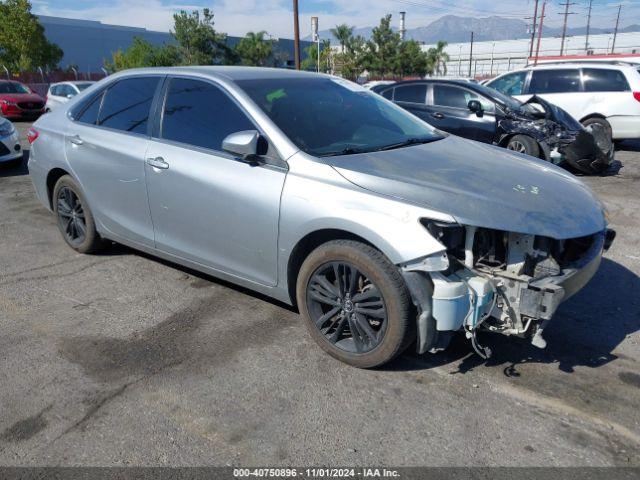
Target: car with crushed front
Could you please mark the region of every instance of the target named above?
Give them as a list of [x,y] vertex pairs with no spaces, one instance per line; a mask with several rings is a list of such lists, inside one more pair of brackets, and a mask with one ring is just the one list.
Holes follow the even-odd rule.
[[613,144],[606,139],[606,131],[599,125],[592,125],[587,129],[564,110],[538,96],[532,96],[524,103],[489,87],[472,82],[448,79],[409,80],[388,86],[377,86],[373,90],[439,129],[467,138],[500,146],[546,160],[578,172],[588,174],[600,174],[608,171],[614,157]]
[[479,330],[530,337],[535,346],[544,347],[543,331],[561,302],[580,290],[596,272],[603,253],[613,240],[602,204],[583,182],[554,165],[514,152],[443,133],[380,96],[340,78],[307,72],[245,67],[176,67],[128,70],[109,76],[35,123],[28,136],[32,146],[28,169],[40,201],[55,214],[62,237],[75,251],[92,254],[111,240],[248,288],[298,308],[312,338],[329,354],[356,367],[373,367],[387,363],[413,344],[419,353],[443,350],[456,332],[464,332],[480,356],[490,352],[478,343]]

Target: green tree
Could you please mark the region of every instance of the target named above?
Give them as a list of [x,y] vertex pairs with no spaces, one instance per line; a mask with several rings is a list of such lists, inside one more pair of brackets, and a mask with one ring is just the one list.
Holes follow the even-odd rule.
[[398,49],[397,57],[394,63],[395,65],[395,74],[402,76],[418,76],[422,77],[429,73],[430,73],[429,55],[423,51],[420,44],[416,41],[410,40],[401,43]]
[[131,68],[162,66],[172,66],[180,64],[180,53],[177,47],[173,45],[165,45],[158,47],[139,37],[134,37],[131,46],[124,51],[120,49],[112,54],[112,61],[106,65],[107,70],[113,72]]
[[[304,70],[316,71],[318,66],[318,47],[315,43],[308,46],[305,50],[306,56],[301,63],[301,69]],[[326,73],[331,70],[331,48],[330,41],[325,39],[321,41],[320,52],[320,71]]]
[[216,32],[214,28],[214,15],[209,9],[203,8],[201,17],[199,10],[189,13],[183,10],[174,15],[174,30],[171,34],[178,42],[183,65],[201,65],[235,63],[236,59],[234,53],[226,44],[227,38],[226,34]]
[[268,61],[273,56],[273,41],[265,39],[267,32],[261,31],[256,33],[252,32],[248,32],[245,37],[241,39],[235,48],[236,53],[244,65],[257,66],[266,66]]
[[56,68],[63,55],[63,51],[56,45],[48,41],[44,34],[44,29],[38,21],[37,17],[31,13],[32,6],[28,0],[0,0],[0,63],[4,64],[9,70],[32,70],[38,67],[49,68]]
[[395,32],[391,28],[391,20],[392,16],[389,14],[382,18],[379,26],[375,27],[372,32],[372,38],[367,44],[367,53],[364,60],[364,67],[370,72],[374,74],[383,76],[395,73],[398,54],[402,42],[400,34]]
[[354,27],[350,26],[346,24],[341,24],[330,30],[332,34],[339,43],[341,47],[341,53],[345,53],[346,48],[353,35]]
[[446,62],[448,62],[450,58],[448,54],[444,50],[448,44],[444,41],[439,41],[435,48],[430,48],[428,52],[428,56],[431,57],[429,61],[432,66],[432,71],[438,75],[446,75],[447,71]]

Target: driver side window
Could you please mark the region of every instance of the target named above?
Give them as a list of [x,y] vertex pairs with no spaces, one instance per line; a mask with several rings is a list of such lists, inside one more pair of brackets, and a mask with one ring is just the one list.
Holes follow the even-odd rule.
[[468,109],[468,103],[472,100],[476,100],[480,102],[483,108],[483,111],[487,113],[493,113],[495,110],[495,106],[493,102],[471,91],[461,87],[449,85],[434,85],[433,89],[434,105],[452,108],[464,109]]

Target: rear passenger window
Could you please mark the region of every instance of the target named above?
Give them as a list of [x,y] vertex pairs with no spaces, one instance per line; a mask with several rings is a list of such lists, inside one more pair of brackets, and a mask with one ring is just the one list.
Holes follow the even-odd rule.
[[553,69],[551,70],[534,70],[532,76],[528,93],[539,94],[564,93],[581,92],[579,69]]
[[176,78],[171,80],[164,109],[161,133],[161,138],[214,150],[222,151],[222,142],[225,137],[232,133],[245,130],[256,130],[255,126],[230,97],[219,88],[210,83],[197,80]]
[[78,122],[94,125],[97,124],[98,116],[101,104],[102,94],[101,94],[94,98],[91,102],[88,107],[85,108],[79,116],[75,118]]
[[625,76],[621,71],[609,69],[589,69],[583,69],[584,90],[590,92],[618,92],[629,91],[630,88]]
[[99,125],[123,131],[142,134],[146,134],[152,100],[159,82],[159,77],[138,77],[121,80],[106,91],[99,119]]
[[422,84],[423,85],[411,85],[396,87],[395,90],[394,101],[395,101],[424,104],[426,101],[426,93],[427,89],[426,85]]

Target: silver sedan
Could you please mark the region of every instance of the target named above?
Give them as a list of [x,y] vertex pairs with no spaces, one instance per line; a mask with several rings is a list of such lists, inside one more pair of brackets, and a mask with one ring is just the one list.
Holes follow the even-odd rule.
[[298,307],[311,335],[328,354],[358,367],[373,367],[389,361],[413,344],[419,353],[446,348],[453,333],[463,331],[481,357],[491,352],[478,343],[477,332],[486,331],[530,337],[534,346],[545,347],[542,332],[561,302],[579,290],[593,276],[612,238],[601,203],[580,180],[552,165],[530,157],[442,133],[379,96],[340,78],[286,70],[233,67],[185,67],[132,70],[113,75],[90,87],[61,108],[37,120],[29,137],[32,142],[29,169],[39,199],[55,214],[64,240],[77,252],[93,253],[112,240],[249,288]]

